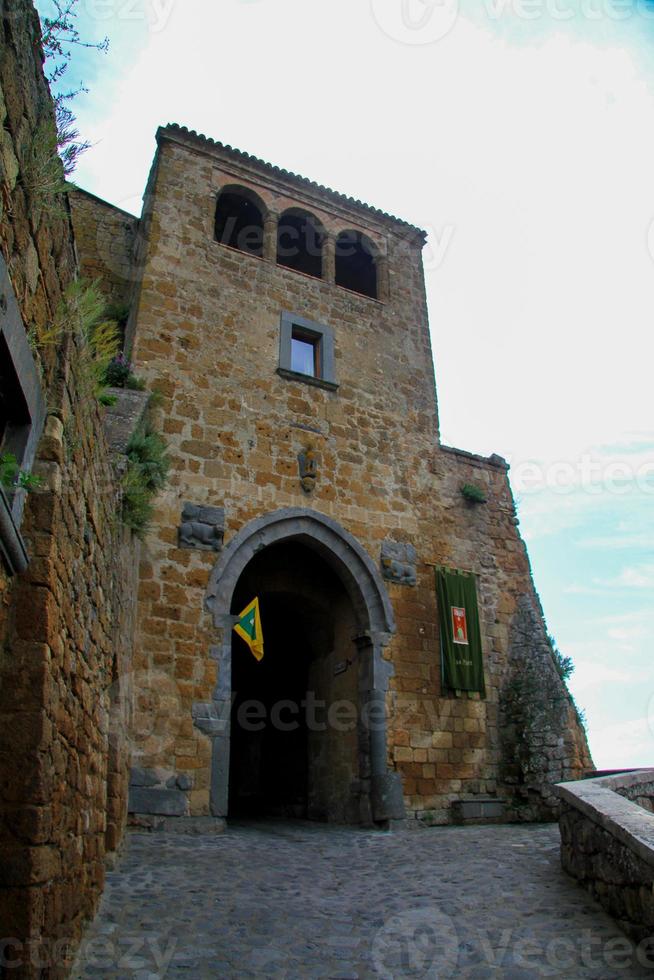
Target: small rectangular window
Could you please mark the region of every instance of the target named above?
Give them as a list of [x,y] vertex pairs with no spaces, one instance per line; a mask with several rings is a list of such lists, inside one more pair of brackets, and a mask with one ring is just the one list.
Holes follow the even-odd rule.
[[281,316],[280,339],[280,356],[278,372],[281,376],[290,380],[298,380],[334,391],[338,388],[335,377],[334,340],[332,331],[328,326],[316,323],[305,318],[285,312]]
[[319,364],[319,353],[317,340],[309,338],[306,334],[293,332],[291,342],[291,370],[314,377],[320,377]]

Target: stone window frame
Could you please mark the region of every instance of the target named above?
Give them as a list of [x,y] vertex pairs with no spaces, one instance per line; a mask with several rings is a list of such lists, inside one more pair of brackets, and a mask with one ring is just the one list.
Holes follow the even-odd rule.
[[[279,366],[276,373],[288,380],[298,381],[335,392],[339,388],[335,375],[334,334],[329,326],[315,322],[287,311],[282,311],[280,322]],[[320,376],[317,377],[294,371],[292,367],[291,355],[292,341],[294,328],[296,328],[302,339],[311,338],[317,346],[317,361],[320,367]]]
[[[21,471],[29,472],[33,465],[46,414],[46,404],[39,373],[28,342],[23,322],[4,258],[0,257],[0,355],[2,371],[15,379],[26,418],[20,418],[17,405],[17,420],[13,425],[10,417],[0,450],[14,454]],[[19,530],[23,514],[26,492],[19,488],[10,493],[0,486],[0,553],[10,574],[22,571],[27,567],[28,556]]]

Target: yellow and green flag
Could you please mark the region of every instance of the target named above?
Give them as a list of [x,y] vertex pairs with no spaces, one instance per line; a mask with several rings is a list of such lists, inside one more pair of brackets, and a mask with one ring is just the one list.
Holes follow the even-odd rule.
[[239,614],[238,622],[234,625],[233,629],[245,642],[256,659],[259,661],[263,658],[264,653],[263,640],[258,597],[255,597],[251,603]]

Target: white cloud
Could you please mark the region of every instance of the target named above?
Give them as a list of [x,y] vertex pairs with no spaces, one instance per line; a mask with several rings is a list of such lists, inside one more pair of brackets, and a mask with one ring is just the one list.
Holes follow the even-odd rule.
[[592,748],[595,765],[599,768],[627,768],[648,767],[654,765],[654,730],[650,718],[646,715],[623,722],[594,727]]
[[574,680],[573,688],[575,695],[583,701],[587,699],[589,692],[595,688],[616,684],[630,684],[639,678],[634,672],[614,666],[610,666],[594,660],[583,660],[578,655],[578,647],[570,643],[566,648],[566,652],[573,657],[575,669],[573,674]]
[[610,639],[615,640],[623,644],[632,644],[634,641],[644,639],[651,635],[649,630],[642,626],[635,625],[630,627],[616,627],[608,630],[608,635]]
[[627,567],[622,570],[615,584],[619,587],[642,589],[654,589],[654,563],[650,564],[645,564],[635,567]]
[[608,593],[613,593],[617,590],[627,590],[654,589],[654,563],[647,563],[623,568],[616,578],[602,580],[598,578],[592,578],[590,584],[582,584],[574,583],[565,587],[563,591],[567,594],[588,595],[604,595]]
[[603,535],[579,540],[579,547],[586,549],[600,549],[604,551],[609,550],[650,551],[654,551],[654,535],[636,533],[629,534]]

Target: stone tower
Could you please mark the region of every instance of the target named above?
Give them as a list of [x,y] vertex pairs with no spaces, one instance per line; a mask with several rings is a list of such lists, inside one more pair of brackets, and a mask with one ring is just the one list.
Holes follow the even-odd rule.
[[[141,821],[272,813],[348,822],[382,823],[407,817],[440,823],[474,814],[530,819],[552,813],[551,782],[575,778],[591,764],[585,737],[549,647],[502,458],[478,457],[440,444],[421,254],[425,233],[396,218],[173,124],[160,130],[130,275],[135,281],[127,338],[136,372],[161,393],[156,419],[169,444],[173,470],[143,549],[134,669],[135,709],[131,811]],[[484,691],[454,690],[444,684],[435,575],[438,568],[458,570],[474,580],[478,597]],[[78,241],[106,242],[107,208],[83,193],[74,196]],[[257,596],[266,640],[264,659],[258,662],[232,630],[239,614]],[[132,263],[128,240],[114,269]],[[98,265],[90,247],[81,261]]]

